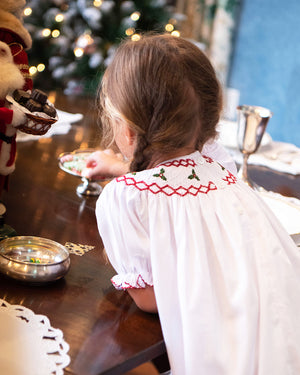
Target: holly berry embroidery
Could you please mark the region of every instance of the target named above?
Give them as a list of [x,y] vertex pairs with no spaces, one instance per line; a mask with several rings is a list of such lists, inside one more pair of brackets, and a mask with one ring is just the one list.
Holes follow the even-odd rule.
[[192,169],[192,174],[187,177],[190,179],[195,179],[199,181],[200,179],[197,175],[194,169]]
[[225,166],[224,168],[220,163],[217,163],[221,168],[223,172],[225,170]]
[[155,174],[152,176],[157,177],[158,177],[165,181],[167,180],[167,179],[164,174],[165,172],[166,171],[162,168],[161,167],[160,172],[159,174]]

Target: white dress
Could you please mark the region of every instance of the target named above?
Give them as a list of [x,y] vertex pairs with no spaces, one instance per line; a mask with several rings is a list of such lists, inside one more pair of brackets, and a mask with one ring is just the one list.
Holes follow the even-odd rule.
[[115,179],[105,187],[97,202],[96,212],[99,231],[109,258],[117,273],[111,281],[117,289],[138,288],[153,284],[159,315],[173,375],[300,375],[300,251],[260,197],[220,164],[197,151],[192,154],[165,162],[152,169],[126,175]]

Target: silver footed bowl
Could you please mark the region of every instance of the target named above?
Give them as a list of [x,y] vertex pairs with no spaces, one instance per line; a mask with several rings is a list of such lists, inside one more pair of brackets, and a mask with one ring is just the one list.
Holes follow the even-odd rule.
[[97,182],[106,180],[106,178],[101,178],[96,181],[92,181],[85,177],[81,175],[81,173],[85,166],[86,162],[86,158],[94,152],[95,152],[95,149],[78,149],[71,152],[65,152],[59,155],[58,160],[59,167],[65,172],[70,174],[81,178],[82,182],[81,184],[77,186],[76,191],[79,195],[98,196],[102,192],[102,188]]
[[45,238],[32,236],[17,236],[5,239],[0,242],[0,272],[11,278],[26,282],[35,283],[43,283],[52,282],[61,278],[68,272],[70,265],[70,259],[68,250],[62,245],[54,241]]

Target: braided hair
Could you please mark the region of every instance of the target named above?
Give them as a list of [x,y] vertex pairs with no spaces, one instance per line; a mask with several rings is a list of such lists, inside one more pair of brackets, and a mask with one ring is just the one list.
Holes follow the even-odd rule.
[[170,154],[194,141],[195,149],[201,150],[203,145],[207,140],[216,136],[216,126],[219,120],[222,104],[221,88],[210,61],[202,51],[192,43],[182,38],[166,34],[164,35],[146,35],[137,41],[126,40],[121,43],[111,63],[104,74],[100,91],[100,113],[103,130],[104,138],[113,140],[112,121],[118,119],[126,122],[136,135],[136,147],[130,167],[130,171],[139,171],[149,168],[158,155]]

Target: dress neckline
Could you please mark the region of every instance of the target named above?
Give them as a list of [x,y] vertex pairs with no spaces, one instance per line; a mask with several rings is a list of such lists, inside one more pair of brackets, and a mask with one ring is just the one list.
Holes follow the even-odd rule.
[[195,150],[195,151],[189,154],[184,155],[175,157],[170,159],[167,159],[157,164],[152,168],[149,169],[154,169],[162,165],[169,163],[171,163],[178,160],[178,161],[188,159],[193,159],[193,160],[197,158],[201,154],[199,150]]

